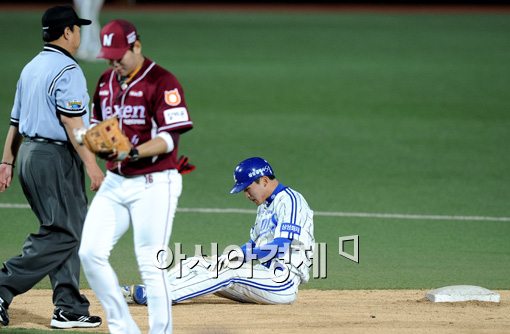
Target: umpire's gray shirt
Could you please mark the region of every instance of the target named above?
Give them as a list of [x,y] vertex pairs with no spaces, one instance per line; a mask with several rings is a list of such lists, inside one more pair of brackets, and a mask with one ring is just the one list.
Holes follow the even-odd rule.
[[19,133],[26,137],[40,137],[54,140],[67,141],[65,130],[59,119],[59,114],[71,117],[82,117],[86,127],[89,123],[88,111],[89,96],[87,92],[86,80],[81,69],[73,57],[64,49],[51,44],[46,44],[43,50],[25,66],[18,81],[14,104],[11,114],[11,124],[18,127]]

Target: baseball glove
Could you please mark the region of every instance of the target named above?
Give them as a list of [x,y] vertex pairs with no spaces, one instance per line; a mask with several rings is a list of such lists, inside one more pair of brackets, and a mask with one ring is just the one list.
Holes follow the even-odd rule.
[[122,131],[119,126],[118,118],[114,117],[103,121],[86,131],[85,135],[83,137],[83,142],[87,147],[91,151],[103,159],[121,161],[128,157],[132,146],[127,136]]
[[189,163],[189,158],[181,155],[178,160],[177,163],[177,169],[179,173],[183,175],[186,174],[190,173],[197,168],[193,165]]

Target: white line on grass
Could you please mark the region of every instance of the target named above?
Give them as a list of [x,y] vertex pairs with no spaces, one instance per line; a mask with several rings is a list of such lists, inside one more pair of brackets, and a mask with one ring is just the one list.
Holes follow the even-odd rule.
[[[510,221],[510,217],[473,216],[441,215],[419,214],[378,213],[348,212],[315,211],[314,216],[338,217],[355,218],[370,218],[393,219],[430,220],[443,220],[466,221]],[[255,214],[257,210],[247,209],[225,208],[178,208],[177,212],[194,213],[210,213],[229,214],[233,213],[240,214]],[[0,203],[0,208],[7,209],[28,209],[29,205],[25,204],[7,203]]]

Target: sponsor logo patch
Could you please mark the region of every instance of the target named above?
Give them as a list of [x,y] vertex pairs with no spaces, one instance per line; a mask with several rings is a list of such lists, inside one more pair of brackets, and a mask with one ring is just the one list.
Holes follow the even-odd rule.
[[281,232],[287,232],[291,233],[300,234],[301,230],[301,227],[297,225],[288,223],[283,223],[281,226]]
[[143,91],[130,91],[129,94],[129,96],[136,97],[143,97]]
[[67,102],[67,108],[73,110],[78,110],[82,108],[82,102],[77,100],[72,100]]
[[137,124],[138,125],[142,125],[146,123],[145,119],[123,119],[123,124],[129,125],[133,125]]
[[165,110],[164,113],[165,123],[167,124],[171,124],[181,122],[189,121],[188,113],[187,112],[186,108],[182,107],[178,108],[173,108]]
[[180,104],[181,102],[181,98],[177,88],[172,90],[164,92],[164,97],[166,104],[170,105],[171,106],[176,106]]
[[107,96],[109,95],[109,91],[107,90],[100,90],[99,92],[99,96]]
[[134,31],[130,33],[129,33],[126,38],[127,38],[128,44],[131,44],[135,42],[136,40],[136,32]]

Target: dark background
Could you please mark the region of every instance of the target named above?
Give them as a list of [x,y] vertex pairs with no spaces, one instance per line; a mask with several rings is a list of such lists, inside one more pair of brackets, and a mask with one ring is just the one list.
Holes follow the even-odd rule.
[[[442,1],[413,1],[409,0],[391,1],[303,1],[288,1],[283,0],[277,1],[262,0],[256,1],[218,1],[196,0],[184,1],[162,0],[105,0],[105,5],[121,5],[152,4],[184,5],[203,4],[211,5],[216,4],[221,5],[225,4],[234,5],[255,5],[266,4],[319,5],[331,5],[335,4],[356,6],[361,5],[418,5],[423,6],[432,5],[436,6],[465,5],[488,6],[501,5],[510,5],[510,0],[466,0],[462,1],[458,0]],[[0,0],[0,4],[25,5],[34,4],[32,5],[43,4],[63,4],[72,3],[72,1],[53,1],[47,0],[29,1],[18,1]]]

